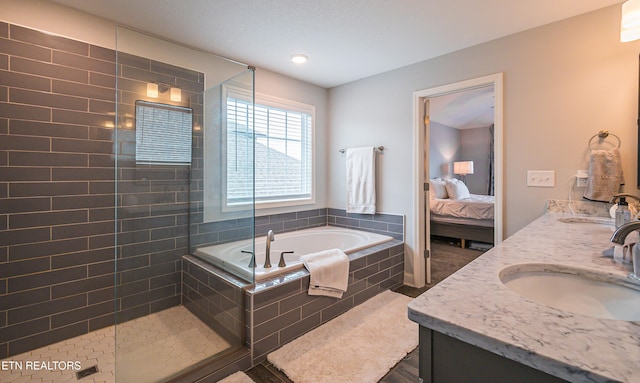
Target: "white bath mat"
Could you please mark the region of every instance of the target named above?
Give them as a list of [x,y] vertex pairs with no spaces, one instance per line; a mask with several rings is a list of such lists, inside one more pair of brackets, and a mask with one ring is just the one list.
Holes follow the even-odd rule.
[[285,345],[268,355],[267,359],[296,383],[354,383],[377,382],[408,353],[418,346],[418,325],[408,319],[407,305],[413,298],[389,291],[385,291],[321,326]]
[[219,381],[217,382],[219,383],[255,383],[250,377],[243,372],[239,371]]

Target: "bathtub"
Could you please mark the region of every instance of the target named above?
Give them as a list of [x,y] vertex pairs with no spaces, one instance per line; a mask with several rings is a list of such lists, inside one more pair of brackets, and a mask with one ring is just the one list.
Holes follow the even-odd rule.
[[[276,234],[275,239],[271,244],[270,256],[271,268],[264,269],[266,241],[266,236],[262,236],[255,239],[256,265],[255,269],[248,268],[251,258],[251,254],[242,253],[242,250],[251,251],[253,246],[253,240],[251,239],[217,245],[202,247],[195,250],[194,254],[205,261],[246,280],[251,281],[255,270],[255,281],[259,281],[277,276],[277,275],[303,268],[303,264],[299,256],[329,249],[338,248],[349,254],[392,240],[392,237],[374,233],[331,226],[314,228]],[[280,256],[283,251],[294,251],[294,254],[285,254],[286,267],[278,267]]]

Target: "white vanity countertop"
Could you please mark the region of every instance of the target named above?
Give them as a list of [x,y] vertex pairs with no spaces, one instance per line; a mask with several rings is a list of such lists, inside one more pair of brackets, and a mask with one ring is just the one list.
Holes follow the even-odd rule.
[[640,322],[600,319],[571,313],[533,302],[504,286],[499,278],[499,271],[509,265],[528,263],[547,263],[560,264],[627,277],[631,268],[614,263],[612,259],[602,257],[602,251],[612,246],[609,239],[613,231],[613,220],[593,217],[596,221],[608,223],[564,223],[557,219],[578,218],[567,214],[547,213],[414,300],[409,305],[409,318],[421,325],[569,381],[578,382],[640,382]]

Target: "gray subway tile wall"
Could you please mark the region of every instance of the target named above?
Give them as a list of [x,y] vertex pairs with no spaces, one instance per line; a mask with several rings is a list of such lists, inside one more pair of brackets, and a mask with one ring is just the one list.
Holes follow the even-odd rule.
[[[146,82],[153,81],[175,84],[183,90],[183,106],[191,106],[197,119],[202,117],[203,74],[143,58],[120,53],[113,50],[0,22],[0,359],[113,324],[115,308],[119,323],[181,303],[181,257],[188,252],[189,166],[136,165],[134,157],[135,133],[122,129],[115,143],[116,77],[119,85],[118,111],[133,116],[135,99],[146,99]],[[201,139],[195,132],[193,153],[201,153]],[[116,232],[116,197],[118,204],[118,227]],[[119,271],[114,275],[116,254]],[[117,170],[114,157],[117,153],[119,162]],[[171,103],[166,97],[159,102]],[[114,301],[114,286],[118,295]]]

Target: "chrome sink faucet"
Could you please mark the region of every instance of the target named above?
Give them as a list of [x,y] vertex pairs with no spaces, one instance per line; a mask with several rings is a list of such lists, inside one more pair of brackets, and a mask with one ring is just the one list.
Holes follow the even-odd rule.
[[[624,245],[627,236],[635,231],[640,231],[640,221],[631,221],[620,226],[613,234],[610,240],[614,243],[620,245]],[[631,251],[631,259],[633,268],[633,272],[630,276],[636,279],[640,279],[640,248],[637,248],[640,244],[636,244]]]
[[270,262],[270,256],[271,242],[275,240],[275,238],[273,230],[268,230],[266,237],[266,242],[265,259],[264,268],[271,268],[272,266]]

